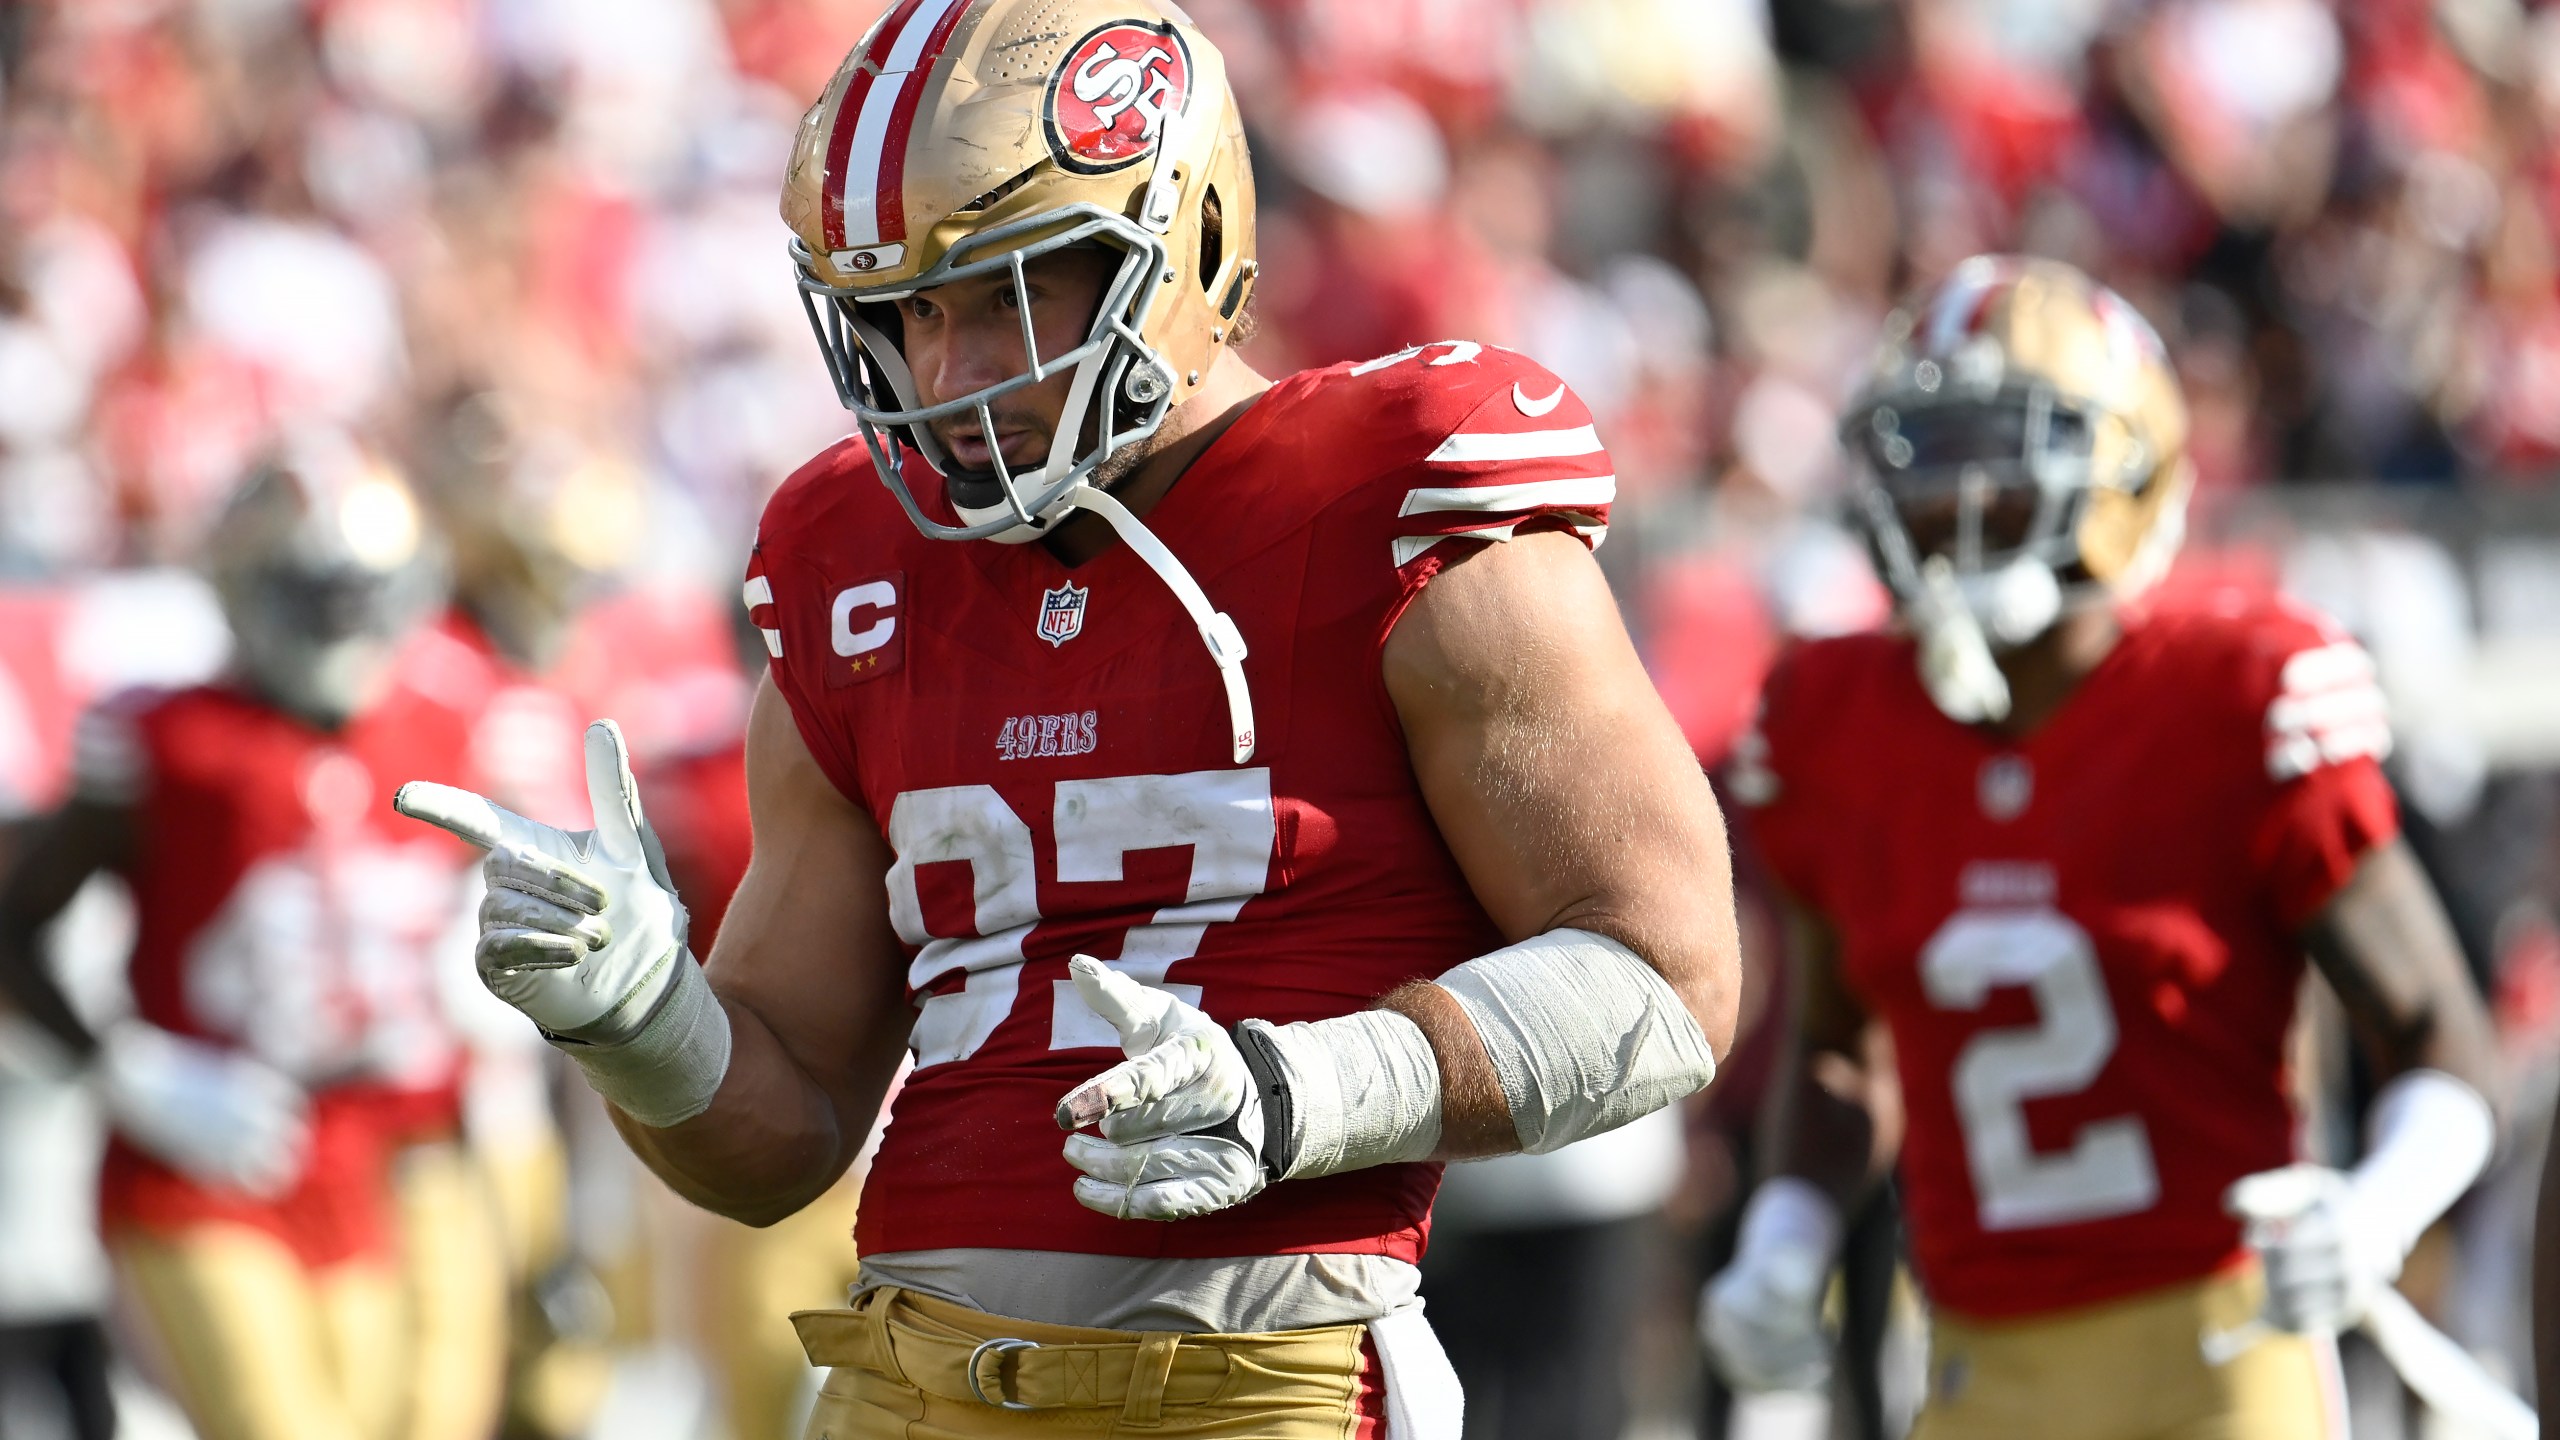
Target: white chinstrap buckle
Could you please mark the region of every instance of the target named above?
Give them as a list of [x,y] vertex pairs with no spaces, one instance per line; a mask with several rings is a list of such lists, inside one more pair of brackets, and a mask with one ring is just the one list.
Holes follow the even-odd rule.
[[[1016,1338],[1000,1337],[984,1341],[974,1348],[965,1366],[965,1377],[972,1394],[982,1404],[1010,1411],[1031,1411],[1039,1407],[1002,1397],[1003,1385],[1001,1374],[1002,1357],[1005,1353],[1039,1349],[1037,1342]],[[998,1369],[997,1395],[991,1398],[981,1384],[979,1373],[980,1360],[991,1351],[996,1352]]]

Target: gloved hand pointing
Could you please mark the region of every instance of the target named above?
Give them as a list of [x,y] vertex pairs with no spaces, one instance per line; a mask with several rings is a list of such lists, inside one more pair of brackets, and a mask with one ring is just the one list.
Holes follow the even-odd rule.
[[685,950],[687,918],[645,824],[621,731],[613,721],[590,724],[585,737],[586,780],[596,828],[571,833],[521,817],[472,792],[426,781],[403,785],[393,801],[398,811],[489,850],[483,869],[487,884],[475,957],[483,983],[556,1039],[611,1045],[631,1039],[647,1023],[691,962]]

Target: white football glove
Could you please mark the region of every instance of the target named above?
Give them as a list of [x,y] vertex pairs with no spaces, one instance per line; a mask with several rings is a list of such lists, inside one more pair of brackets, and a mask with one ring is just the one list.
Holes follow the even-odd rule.
[[686,951],[687,916],[647,830],[621,731],[611,720],[590,724],[585,737],[586,781],[596,829],[571,833],[526,819],[472,792],[430,782],[405,783],[393,800],[400,813],[440,828],[490,852],[483,866],[487,887],[474,954],[483,983],[554,1038],[612,1046],[637,1035],[691,962]]
[[1064,1157],[1083,1174],[1074,1184],[1075,1198],[1088,1208],[1121,1219],[1175,1220],[1200,1216],[1244,1202],[1265,1187],[1264,1112],[1253,1078],[1231,1035],[1201,1011],[1162,991],[1150,989],[1090,957],[1077,955],[1070,964],[1072,980],[1087,1005],[1116,1029],[1128,1058],[1079,1086],[1062,1099],[1055,1115],[1062,1130],[1098,1125],[1100,1136],[1072,1132],[1065,1142]]
[[2419,1067],[2395,1077],[2376,1094],[2369,1114],[2366,1153],[2352,1173],[2302,1164],[2243,1177],[2225,1195],[2226,1208],[2243,1222],[2244,1238],[2262,1259],[2267,1287],[2264,1320],[2295,1332],[2331,1333],[2362,1321],[2381,1292],[2396,1280],[2405,1259],[2424,1232],[2456,1202],[2486,1167],[2496,1144],[2496,1118],[2486,1100],[2466,1082],[2443,1072]]
[[304,1089],[282,1073],[248,1055],[184,1037],[142,1022],[127,1020],[111,1027],[101,1039],[95,1074],[108,1113],[119,1132],[138,1147],[199,1182],[272,1200],[290,1190],[302,1173],[310,1140]]
[[1806,1181],[1781,1176],[1761,1184],[1746,1209],[1733,1261],[1707,1283],[1701,1295],[1699,1326],[1709,1356],[1719,1374],[1736,1389],[1746,1391],[1805,1390],[1820,1387],[1831,1373],[1831,1343],[1820,1316],[1840,1224],[1834,1204]]
[[2405,1255],[2384,1218],[2356,1202],[2355,1188],[2345,1172],[2314,1165],[2297,1165],[2244,1177],[2227,1192],[2226,1207],[2243,1222],[2245,1239],[2263,1262],[2267,1290],[2263,1313],[2266,1323],[2299,1333],[2332,1334],[2352,1326],[2364,1316],[2378,1292],[2396,1281]]

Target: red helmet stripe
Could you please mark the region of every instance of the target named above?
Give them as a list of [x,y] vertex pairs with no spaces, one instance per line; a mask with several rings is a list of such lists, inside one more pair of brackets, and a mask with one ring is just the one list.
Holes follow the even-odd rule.
[[904,0],[874,28],[860,60],[840,97],[829,135],[821,210],[825,240],[832,251],[847,244],[844,206],[847,178],[858,121],[878,74],[905,26],[923,0]]
[[870,94],[870,71],[859,68],[845,84],[845,99],[835,107],[835,128],[827,132],[827,187],[818,216],[827,227],[827,249],[834,252],[845,248],[845,163],[852,155],[852,118],[863,113],[863,97]]
[[958,22],[970,8],[968,0],[941,0],[947,7],[920,50],[911,76],[906,78],[881,151],[874,207],[881,243],[902,242],[906,237],[902,190],[904,163],[914,121],[927,90],[930,65],[942,52]]
[[854,82],[849,82],[830,137],[830,162],[823,216],[830,247],[866,247],[905,238],[900,190],[905,139],[912,125],[912,113],[923,91],[929,61],[968,6],[968,0],[903,0],[875,32]]

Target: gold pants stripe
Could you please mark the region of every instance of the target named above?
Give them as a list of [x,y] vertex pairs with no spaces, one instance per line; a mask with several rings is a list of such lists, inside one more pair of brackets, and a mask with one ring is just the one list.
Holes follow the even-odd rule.
[[399,1161],[397,1181],[402,1250],[396,1262],[353,1262],[314,1272],[268,1232],[223,1222],[174,1232],[120,1231],[109,1244],[138,1339],[203,1440],[482,1440],[494,1427],[502,1378],[505,1277],[493,1213],[476,1174],[456,1147],[437,1145],[408,1151]]
[[1912,1440],[2331,1440],[2346,1433],[2336,1410],[2334,1347],[2327,1341],[2269,1331],[2217,1363],[2207,1355],[2207,1335],[2244,1339],[2259,1312],[2264,1286],[2252,1268],[2087,1308],[2015,1321],[1981,1322],[1941,1311],[1932,1320],[1929,1398],[1912,1431]]
[[889,1287],[864,1294],[852,1310],[801,1311],[791,1317],[811,1361],[830,1370],[805,1435],[808,1440],[1007,1440],[1017,1437],[1145,1435],[1160,1440],[1341,1440],[1356,1427],[1365,1327],[1352,1325],[1257,1335],[1202,1335],[1111,1331],[1016,1321]]

